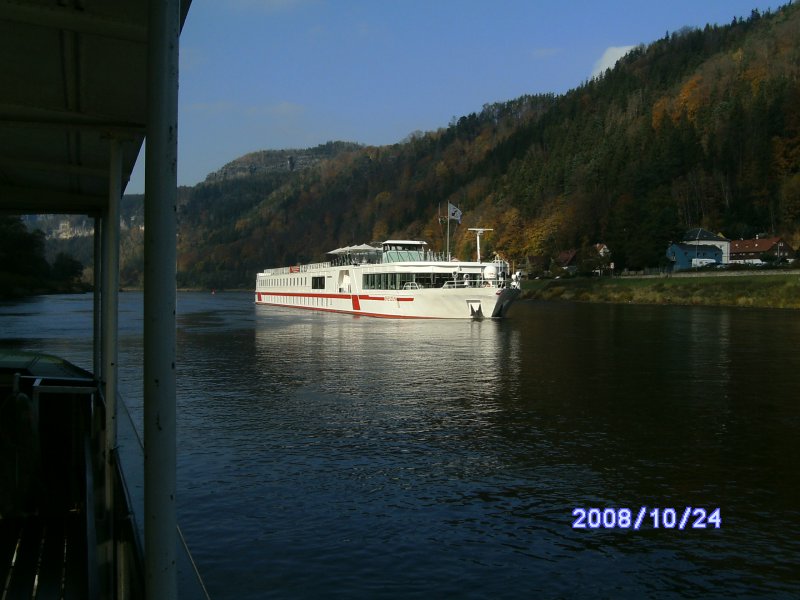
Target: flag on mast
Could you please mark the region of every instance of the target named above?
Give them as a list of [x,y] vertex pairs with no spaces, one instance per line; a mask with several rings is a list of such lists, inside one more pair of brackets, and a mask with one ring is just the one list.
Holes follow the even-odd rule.
[[460,225],[462,216],[462,212],[459,208],[452,204],[448,202],[448,220],[456,220]]

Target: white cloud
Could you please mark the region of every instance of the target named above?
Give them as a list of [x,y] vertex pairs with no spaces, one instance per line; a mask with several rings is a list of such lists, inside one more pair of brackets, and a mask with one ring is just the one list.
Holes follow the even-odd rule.
[[605,72],[606,69],[612,68],[616,65],[617,61],[636,46],[631,45],[629,46],[614,46],[607,48],[599,60],[596,61],[591,77],[596,77]]

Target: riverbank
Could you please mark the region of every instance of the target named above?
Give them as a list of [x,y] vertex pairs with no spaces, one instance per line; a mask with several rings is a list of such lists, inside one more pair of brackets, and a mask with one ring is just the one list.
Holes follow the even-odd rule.
[[606,303],[660,304],[800,309],[800,270],[759,273],[743,272],[696,274],[686,274],[679,276],[586,278],[582,277],[558,279],[524,281],[521,299]]
[[56,294],[80,294],[90,292],[92,286],[79,282],[71,282],[52,280],[44,280],[36,278],[19,276],[0,272],[0,301],[14,300],[41,295]]

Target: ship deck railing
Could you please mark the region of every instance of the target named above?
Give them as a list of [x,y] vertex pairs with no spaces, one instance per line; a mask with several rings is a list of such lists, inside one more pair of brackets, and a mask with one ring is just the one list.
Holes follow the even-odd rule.
[[[382,258],[375,259],[364,257],[343,256],[330,261],[281,267],[267,268],[260,274],[265,275],[284,275],[302,273],[333,267],[390,264],[400,262],[435,263],[457,263],[458,261],[448,259],[445,253],[429,251],[422,254],[418,252],[408,252],[404,254],[396,252],[388,257],[385,253]],[[506,265],[501,261],[495,261],[491,264]]]
[[442,288],[446,289],[463,288],[497,287],[498,287],[497,283],[490,280],[482,279],[468,279],[466,280],[452,280],[445,282]]
[[301,273],[332,267],[332,263],[330,261],[316,263],[266,269],[260,274],[277,275],[283,275]]
[[[90,599],[109,597],[144,598],[143,521],[136,518],[136,504],[143,505],[143,482],[133,485],[124,476],[122,466],[143,469],[141,447],[129,416],[119,422],[119,445],[111,455],[115,503],[110,514],[103,509],[105,489],[104,462],[102,455],[105,402],[98,382],[92,378],[37,376],[0,370],[0,527],[0,599],[30,598],[43,599]],[[178,579],[182,597],[204,599],[208,595],[179,530],[182,552],[178,552]],[[113,547],[115,556],[111,564],[103,554],[103,548]]]
[[[131,543],[129,547],[137,551],[136,560],[143,556],[142,542],[145,538],[144,529],[144,445],[128,406],[120,395],[118,395],[118,445],[115,455],[119,468],[121,488],[125,496],[128,512],[124,515],[125,527],[123,534]],[[198,567],[191,553],[180,526],[176,530],[178,543],[177,562],[177,583],[181,598],[201,600],[209,600],[209,595]]]
[[1,489],[0,514],[0,585],[3,598],[99,598],[101,586],[97,554],[96,501],[98,465],[95,456],[96,431],[99,426],[97,404],[99,393],[95,380],[73,377],[50,378],[29,376],[17,376],[17,391],[8,386],[6,376],[0,389],[2,440],[0,454]]

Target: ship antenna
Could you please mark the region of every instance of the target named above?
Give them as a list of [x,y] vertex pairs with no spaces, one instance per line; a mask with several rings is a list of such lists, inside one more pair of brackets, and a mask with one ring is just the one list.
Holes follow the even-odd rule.
[[480,238],[483,233],[487,231],[493,231],[493,228],[469,228],[470,231],[476,231],[477,247],[477,261],[479,264],[481,260],[480,249]]

